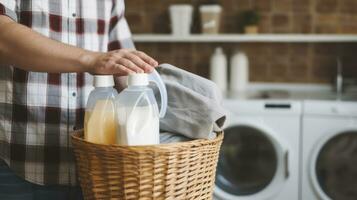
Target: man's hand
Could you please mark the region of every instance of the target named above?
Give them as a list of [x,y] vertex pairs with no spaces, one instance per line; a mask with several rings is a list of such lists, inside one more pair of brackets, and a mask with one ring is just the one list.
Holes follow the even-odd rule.
[[83,56],[82,60],[87,67],[87,71],[93,74],[113,74],[119,76],[123,76],[127,75],[131,73],[151,73],[158,64],[159,63],[146,54],[142,52],[133,50],[124,49],[120,49],[106,53],[91,53]]
[[159,64],[145,53],[132,50],[124,49],[113,51],[106,53],[102,53],[90,51],[49,39],[26,27],[13,21],[6,16],[0,16],[0,64],[13,65],[24,70],[42,72],[56,73],[79,72],[88,72],[94,74],[111,74],[119,76],[127,75],[131,73],[150,72]]

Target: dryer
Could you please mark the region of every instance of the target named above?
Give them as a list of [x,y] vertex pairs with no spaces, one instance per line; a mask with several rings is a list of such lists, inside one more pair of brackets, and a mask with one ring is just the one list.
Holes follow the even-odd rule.
[[280,100],[243,100],[227,99],[223,104],[229,112],[227,126],[225,129],[225,137],[221,149],[217,170],[214,194],[216,199],[225,200],[298,200],[299,155],[300,135],[301,113],[302,107],[300,101]]
[[308,100],[310,101],[304,101],[303,127],[302,134],[302,170],[301,193],[302,200],[328,200],[332,199],[343,200],[353,200],[357,199],[357,102],[329,101]]

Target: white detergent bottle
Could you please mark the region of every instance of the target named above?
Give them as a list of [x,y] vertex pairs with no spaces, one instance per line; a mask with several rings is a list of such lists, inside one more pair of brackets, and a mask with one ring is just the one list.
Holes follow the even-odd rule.
[[[129,75],[127,81],[128,87],[121,92],[116,99],[116,112],[117,134],[117,144],[122,145],[154,145],[160,143],[159,130],[159,118],[164,117],[167,107],[167,95],[166,88],[158,73],[155,71],[150,75],[143,73]],[[161,105],[160,114],[158,107],[153,91],[149,86],[148,88],[149,82],[154,82],[159,89],[161,98]]]
[[243,52],[239,51],[235,53],[231,59],[230,83],[230,87],[231,91],[236,92],[243,92],[246,90],[249,83],[249,63],[247,55]]
[[94,85],[95,89],[90,93],[87,104],[85,113],[84,130],[84,137],[87,141],[100,144],[116,144],[116,135],[115,112],[115,106],[114,101],[117,95],[118,95],[117,91],[113,88],[114,84],[114,80],[112,75],[94,75]]
[[214,53],[211,58],[210,63],[210,79],[217,84],[217,85],[221,90],[224,93],[227,89],[227,58],[225,54],[224,53],[222,48],[218,47],[219,48],[216,48]]

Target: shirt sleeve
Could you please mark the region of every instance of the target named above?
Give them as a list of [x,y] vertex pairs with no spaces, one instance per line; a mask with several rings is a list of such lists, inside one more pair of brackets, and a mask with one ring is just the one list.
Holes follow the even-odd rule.
[[0,15],[4,15],[10,17],[12,20],[17,21],[16,6],[16,0],[0,0]]
[[113,50],[126,48],[129,49],[135,49],[134,43],[133,43],[130,29],[124,14],[125,13],[125,9],[124,0],[116,0],[113,6],[113,7],[111,15],[109,31],[109,36],[108,49],[109,51]]

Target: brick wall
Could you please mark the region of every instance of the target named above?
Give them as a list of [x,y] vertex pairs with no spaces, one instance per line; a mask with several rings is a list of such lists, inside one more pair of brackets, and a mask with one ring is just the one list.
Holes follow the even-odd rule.
[[[327,83],[332,81],[336,72],[336,58],[340,57],[344,64],[344,77],[357,77],[357,44],[333,43],[328,44],[298,43],[235,43],[231,44],[205,43],[137,43],[137,48],[146,52],[160,61],[170,63],[202,76],[208,77],[209,58],[215,47],[222,46],[228,56],[238,49],[246,52],[250,62],[250,81],[280,82],[294,82]],[[241,33],[240,16],[242,11],[249,9],[257,9],[261,16],[259,27],[261,33],[340,33],[357,34],[357,0],[219,0],[224,9],[222,26],[221,30],[225,33]],[[126,16],[133,33],[170,33],[168,10],[168,5],[176,3],[192,3],[196,9],[194,19],[194,25],[192,29],[193,33],[199,33],[199,18],[197,8],[205,0],[126,0]]]

